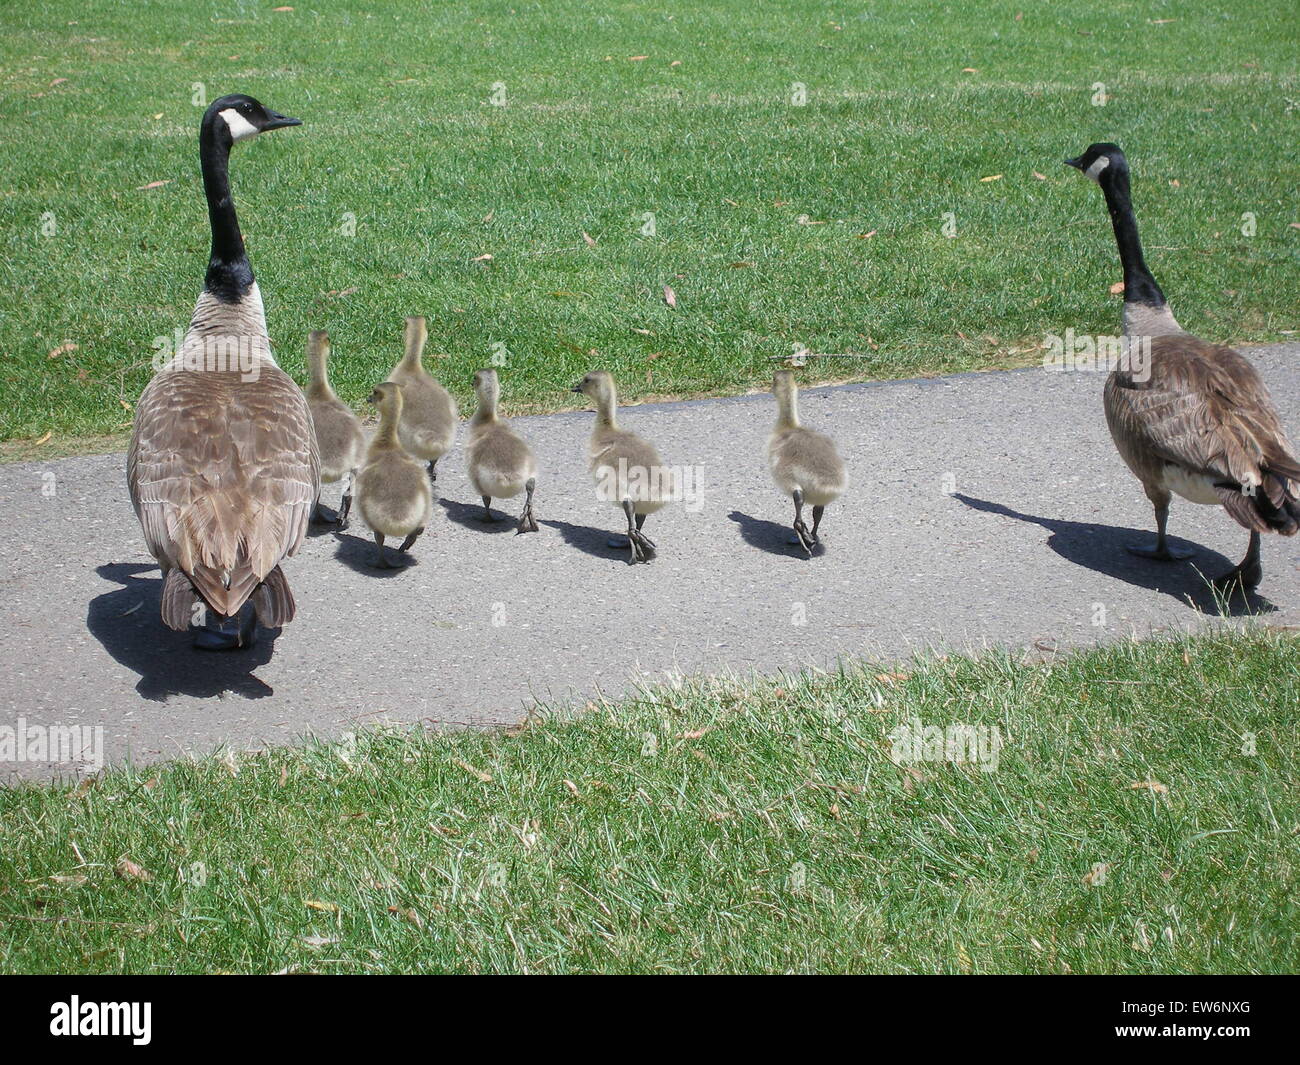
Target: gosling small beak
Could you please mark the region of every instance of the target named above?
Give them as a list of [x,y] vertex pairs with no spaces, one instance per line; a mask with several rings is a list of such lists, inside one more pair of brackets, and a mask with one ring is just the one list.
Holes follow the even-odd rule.
[[570,389],[571,392],[580,394],[584,391],[581,385],[576,385]]
[[276,112],[268,112],[269,119],[264,123],[262,128],[264,132],[286,127],[299,126],[303,124],[301,119],[294,118],[285,116]]

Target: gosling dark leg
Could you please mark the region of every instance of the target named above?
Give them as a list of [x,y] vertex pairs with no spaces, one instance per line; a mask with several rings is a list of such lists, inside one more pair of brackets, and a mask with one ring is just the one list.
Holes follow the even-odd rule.
[[427,468],[430,481],[436,483],[437,479],[436,470],[437,459],[433,460],[429,461]]
[[795,509],[795,520],[793,526],[795,539],[791,541],[800,544],[808,556],[812,556],[814,541],[802,517],[803,503],[803,492],[796,488],[793,494],[793,498]]
[[424,527],[420,527],[407,536],[399,548],[399,553],[406,553],[409,549],[424,531]]
[[820,543],[818,532],[822,520],[824,515],[825,505],[820,505],[813,508],[814,523],[811,532],[811,539],[816,543]]
[[626,498],[622,503],[627,521],[627,533],[630,549],[629,564],[648,561],[653,556],[655,549],[654,543],[639,530],[644,523],[645,515],[635,515],[632,501]]
[[383,534],[376,532],[374,536],[376,547],[375,559],[373,565],[378,568],[391,568],[391,563],[388,562],[384,552],[384,538]]
[[535,478],[530,478],[526,484],[526,501],[520,517],[517,529],[517,533],[536,532],[540,531],[536,521],[533,510],[533,497],[535,489]]
[[1262,566],[1260,554],[1261,537],[1259,531],[1251,531],[1246,554],[1239,564],[1213,581],[1213,585],[1222,592],[1229,593],[1239,588],[1243,591],[1249,591],[1257,587],[1262,580]]
[[491,522],[495,520],[490,508],[491,497],[484,494],[481,498],[483,504],[484,510],[481,520],[485,522]]

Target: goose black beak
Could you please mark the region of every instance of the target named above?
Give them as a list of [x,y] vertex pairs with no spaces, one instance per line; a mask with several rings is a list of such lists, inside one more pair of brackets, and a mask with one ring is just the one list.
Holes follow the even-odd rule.
[[293,118],[274,112],[268,112],[268,120],[263,124],[262,129],[264,132],[281,128],[299,126],[303,124],[301,119]]
[[1076,157],[1072,159],[1068,158],[1064,160],[1064,164],[1081,170],[1083,169],[1081,159]]

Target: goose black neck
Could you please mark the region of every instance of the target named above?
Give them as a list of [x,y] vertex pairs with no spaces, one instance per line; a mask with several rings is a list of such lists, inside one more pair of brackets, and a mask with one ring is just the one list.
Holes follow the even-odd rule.
[[1117,173],[1103,184],[1103,191],[1109,210],[1123,272],[1125,302],[1161,307],[1166,305],[1165,297],[1145,263],[1129,192],[1129,181],[1127,173]]
[[229,156],[233,142],[219,115],[211,113],[204,118],[200,134],[200,160],[209,213],[212,240],[210,259],[205,279],[205,289],[224,303],[239,302],[252,286],[254,278],[244,245],[230,189],[229,174]]

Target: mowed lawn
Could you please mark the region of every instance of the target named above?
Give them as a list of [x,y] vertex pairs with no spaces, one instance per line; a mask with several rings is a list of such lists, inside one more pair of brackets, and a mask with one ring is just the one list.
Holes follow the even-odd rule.
[[[544,716],[511,733],[364,734],[350,742],[111,772],[84,786],[0,788],[0,969],[10,972],[611,972],[1293,972],[1300,967],[1300,807],[1296,787],[1300,741],[1300,662],[1295,637],[1261,628],[1164,642],[1124,643],[1042,665],[1003,653],[745,682],[713,679],[657,689],[574,716]],[[914,719],[923,726],[973,725],[1001,738],[972,762],[897,764],[894,729]]]
[[887,377],[1026,363],[1046,332],[1116,330],[1118,267],[1099,193],[1060,161],[1098,139],[1120,141],[1136,169],[1135,199],[1153,264],[1187,328],[1228,341],[1276,340],[1300,323],[1297,13],[1291,0],[1243,0],[1221,9],[1190,3],[879,3],[841,8],[814,2],[348,4],[192,3],[58,0],[0,11],[0,381],[0,440],[73,448],[81,436],[121,433],[148,375],[153,340],[185,326],[206,265],[207,235],[195,146],[201,103],[238,89],[306,122],[238,150],[233,166],[236,197],[281,362],[301,378],[305,332],[326,327],[334,338],[339,393],[358,402],[398,356],[403,315],[426,313],[441,376],[466,401],[472,372],[497,357],[508,410],[569,406],[568,385],[593,366],[616,372],[626,399],[743,391],[764,385],[775,361],[798,349],[846,357],[810,360],[806,380]]

